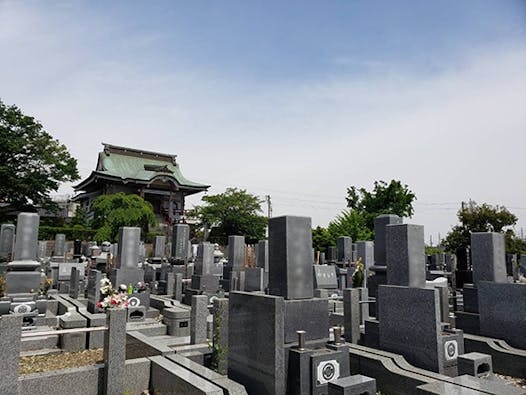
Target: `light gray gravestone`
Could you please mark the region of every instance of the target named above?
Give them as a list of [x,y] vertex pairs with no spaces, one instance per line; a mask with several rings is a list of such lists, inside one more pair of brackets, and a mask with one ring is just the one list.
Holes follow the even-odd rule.
[[208,296],[204,295],[193,295],[191,301],[191,307],[190,338],[191,344],[200,344],[206,342],[208,309]]
[[155,236],[154,243],[154,257],[157,258],[164,258],[166,254],[165,255],[166,245],[166,236]]
[[53,256],[60,257],[64,257],[66,254],[66,238],[65,234],[60,234],[60,233],[55,235],[55,242],[53,250]]
[[126,390],[126,385],[125,381],[126,375],[126,369],[125,365],[126,359],[126,323],[127,313],[126,309],[120,309],[112,308],[107,311],[108,330],[105,332],[104,341],[104,389],[106,394],[124,394]]
[[242,270],[244,265],[245,251],[245,238],[246,237],[242,236],[233,235],[228,237],[228,265],[232,267],[233,270],[237,271]]
[[360,257],[365,268],[368,268],[374,264],[374,241],[356,241],[356,255],[357,261]]
[[4,395],[18,395],[18,388],[19,366],[22,327],[22,315],[17,314],[0,316],[0,348],[2,351],[2,356],[0,359],[0,393]]
[[488,232],[475,232],[471,234],[471,252],[473,272],[473,281],[476,287],[482,281],[489,281],[501,283],[507,283],[504,235],[500,233]]

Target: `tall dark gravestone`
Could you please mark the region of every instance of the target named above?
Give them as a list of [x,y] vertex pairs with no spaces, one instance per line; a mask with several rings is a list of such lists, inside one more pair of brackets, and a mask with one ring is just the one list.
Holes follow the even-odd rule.
[[312,235],[310,218],[289,216],[284,216],[269,219],[269,291],[271,295],[282,296],[287,299],[305,299],[313,297],[313,282],[311,264]]
[[11,224],[2,224],[0,234],[0,261],[7,261],[12,259],[13,251],[14,247],[15,233],[15,225]]
[[175,224],[173,227],[171,257],[176,261],[183,262],[187,259],[189,251],[188,252],[189,238],[189,226],[186,224]]

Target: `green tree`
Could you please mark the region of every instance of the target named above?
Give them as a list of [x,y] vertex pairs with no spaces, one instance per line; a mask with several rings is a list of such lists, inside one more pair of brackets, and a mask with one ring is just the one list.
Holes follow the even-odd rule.
[[331,234],[325,227],[318,226],[314,229],[312,229],[312,236],[313,248],[317,251],[323,252],[327,252],[327,247],[336,245],[334,237]]
[[139,196],[131,194],[120,193],[99,196],[92,204],[92,209],[94,216],[92,228],[97,230],[94,239],[99,242],[106,241],[116,241],[119,228],[123,226],[128,226],[141,227],[144,236],[148,232],[149,226],[155,226],[157,221],[153,211],[152,205]]
[[373,191],[368,191],[364,188],[359,188],[352,186],[347,189],[347,205],[349,209],[345,210],[332,221],[329,224],[327,229],[332,238],[332,243],[336,243],[336,238],[340,236],[349,236],[354,240],[370,240],[374,238],[374,219],[381,214],[395,214],[404,217],[411,217],[413,214],[413,201],[417,199],[414,193],[409,190],[407,185],[402,185],[401,181],[391,180],[389,184],[384,181],[375,181]]
[[374,219],[381,214],[394,214],[403,217],[410,217],[414,214],[413,203],[416,198],[415,194],[409,190],[407,185],[403,185],[399,180],[391,180],[389,184],[384,181],[375,181],[373,191],[368,191],[364,188],[357,188],[353,185],[347,189],[347,205],[350,209],[358,214],[365,222],[365,226],[369,231],[374,232]]
[[367,227],[367,216],[356,210],[345,210],[328,224],[328,231],[332,237],[334,246],[336,243],[336,239],[340,236],[350,236],[354,241],[363,240],[371,240],[374,236],[373,231]]
[[56,204],[51,201],[50,193],[57,190],[60,183],[78,180],[77,162],[69,153],[66,147],[44,130],[43,126],[31,116],[24,115],[18,107],[5,105],[0,99],[0,202],[9,204],[0,213],[0,217],[4,216],[7,211],[12,210],[20,211],[27,210],[32,210],[36,207],[42,207],[48,209],[56,209]]
[[524,247],[523,242],[518,238],[510,227],[516,224],[518,218],[503,206],[492,206],[486,203],[479,205],[474,201],[470,200],[468,203],[462,202],[461,207],[457,213],[457,216],[460,223],[452,228],[442,243],[447,251],[454,252],[460,248],[467,248],[470,244],[470,236],[472,232],[505,232],[506,243],[507,251],[511,253],[519,253]]
[[73,226],[79,226],[85,228],[89,227],[88,226],[87,211],[84,209],[80,206],[78,206],[75,211],[75,213],[71,221],[70,225]]
[[267,218],[260,214],[262,211],[261,205],[263,201],[259,198],[246,192],[246,190],[234,188],[227,188],[225,192],[220,194],[204,196],[202,199],[203,205],[195,206],[189,215],[199,219],[199,226],[211,229],[209,240],[225,245],[229,235],[244,235],[249,243],[255,242],[265,237],[265,231],[267,223]]

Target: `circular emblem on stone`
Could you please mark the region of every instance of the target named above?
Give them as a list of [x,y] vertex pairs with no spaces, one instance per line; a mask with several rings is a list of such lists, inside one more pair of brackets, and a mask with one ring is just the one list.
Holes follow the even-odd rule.
[[132,297],[128,299],[129,303],[127,304],[132,307],[136,307],[140,306],[141,302],[139,298],[135,297]]
[[317,366],[317,384],[322,385],[339,378],[340,376],[340,366],[337,360],[328,360],[320,362]]
[[323,378],[328,381],[329,381],[333,378],[335,374],[335,370],[334,365],[330,364],[332,363],[327,363],[323,369],[322,372]]
[[453,340],[449,341],[446,341],[444,344],[445,354],[446,360],[452,360],[457,358],[458,356],[458,346],[457,341]]
[[447,350],[447,351],[449,357],[453,357],[455,355],[456,349],[455,345],[453,344],[449,344]]
[[25,304],[21,304],[16,306],[15,306],[13,310],[16,313],[21,313],[21,314],[30,312],[31,311],[31,307],[29,305]]

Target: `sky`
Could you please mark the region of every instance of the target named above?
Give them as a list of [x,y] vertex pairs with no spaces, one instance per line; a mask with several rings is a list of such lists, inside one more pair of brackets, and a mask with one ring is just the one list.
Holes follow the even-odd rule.
[[[404,222],[425,225],[426,241],[435,243],[457,223],[456,213],[462,200],[505,206],[519,217],[516,232],[526,229],[526,0],[449,0],[431,1],[409,0],[250,1],[22,1],[0,0],[0,101],[19,106],[26,115],[32,115],[77,158],[80,175],[85,178],[94,170],[102,142],[176,155],[185,178],[212,185],[208,194],[222,193],[228,187],[239,187],[263,198],[270,194],[274,216],[290,214],[312,217],[313,226],[325,226],[345,209],[346,189],[353,185],[371,190],[375,180],[399,180],[416,194],[415,215]],[[187,209],[200,202],[201,194],[187,199]],[[73,194],[71,185],[63,185],[58,193]]]

